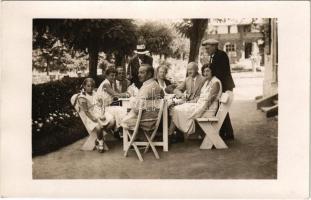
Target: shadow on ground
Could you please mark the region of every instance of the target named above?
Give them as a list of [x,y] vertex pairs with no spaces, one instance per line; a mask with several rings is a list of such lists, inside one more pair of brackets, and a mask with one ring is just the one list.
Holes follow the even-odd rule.
[[107,142],[110,147],[110,151],[103,154],[100,154],[95,151],[91,152],[84,152],[79,150],[85,139],[79,141],[58,151],[46,155],[33,158],[33,179],[119,179],[184,179],[273,179],[277,178],[277,122],[273,119],[267,119],[263,113],[257,110],[254,101],[236,100],[233,104],[230,114],[231,116],[236,138],[234,141],[227,142],[229,149],[223,150],[199,150],[200,140],[192,140],[170,146],[169,152],[164,152],[159,149],[161,160],[156,160],[151,152],[144,155],[144,162],[139,162],[134,151],[130,152],[127,158],[123,157],[122,144],[116,141]]

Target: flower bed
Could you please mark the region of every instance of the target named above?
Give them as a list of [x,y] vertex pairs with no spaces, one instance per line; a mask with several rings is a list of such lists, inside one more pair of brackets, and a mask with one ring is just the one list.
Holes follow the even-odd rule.
[[[72,143],[86,136],[87,133],[82,122],[70,102],[70,99],[73,94],[78,93],[84,78],[65,78],[59,81],[44,83],[45,84],[32,85],[32,154],[33,156],[45,154]],[[103,80],[99,78],[97,82],[97,85]]]

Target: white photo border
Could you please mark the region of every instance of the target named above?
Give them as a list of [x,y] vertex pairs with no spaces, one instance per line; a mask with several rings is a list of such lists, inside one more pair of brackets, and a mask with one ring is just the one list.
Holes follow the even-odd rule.
[[[133,198],[144,197],[170,198],[174,197],[193,198],[307,198],[309,194],[309,154],[310,68],[310,2],[306,1],[293,2],[289,1],[221,1],[217,2],[191,1],[173,1],[163,2],[143,1],[123,2],[117,1],[105,2],[89,1],[91,2],[73,1],[62,2],[56,1],[51,2],[45,1],[22,2],[6,1],[2,3],[1,62],[1,163],[0,190],[2,196],[19,197],[106,197],[110,198],[119,197]],[[278,86],[279,96],[278,143],[278,167],[277,180],[111,180],[32,180],[31,134],[31,123],[32,45],[32,18],[182,18],[252,18],[250,17],[267,18],[277,18],[279,34],[279,82]]]

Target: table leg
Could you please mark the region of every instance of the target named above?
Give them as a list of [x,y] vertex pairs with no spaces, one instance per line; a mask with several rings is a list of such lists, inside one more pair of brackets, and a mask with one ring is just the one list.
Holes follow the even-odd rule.
[[129,141],[128,140],[128,132],[127,134],[128,130],[127,129],[123,129],[123,149],[125,152],[128,146]]
[[165,100],[164,104],[163,115],[163,142],[164,143],[163,146],[163,151],[168,151],[168,110],[167,103]]

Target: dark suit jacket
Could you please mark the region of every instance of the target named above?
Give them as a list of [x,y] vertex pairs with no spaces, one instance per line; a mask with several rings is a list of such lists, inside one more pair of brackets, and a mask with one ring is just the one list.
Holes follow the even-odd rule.
[[[139,82],[138,75],[138,71],[140,66],[138,56],[136,55],[129,61],[127,73],[129,75],[131,83],[135,83],[136,87],[140,88],[143,85],[141,84],[143,83]],[[150,64],[152,67],[153,62],[153,58],[150,56],[144,55],[143,60],[142,58],[142,63]]]
[[[130,83],[130,81],[126,79],[122,80],[124,81],[120,81],[120,84],[121,88],[118,88],[116,87],[116,91],[119,93],[125,93],[126,92],[128,87],[129,87]],[[115,82],[115,87],[116,85],[117,86],[116,82],[118,81],[116,79]]]
[[230,65],[229,63],[229,59],[227,55],[224,51],[220,50],[216,50],[212,59],[211,66],[212,71],[213,71],[215,76],[221,81],[223,92],[227,91],[228,90],[232,90],[235,86],[231,73]]

